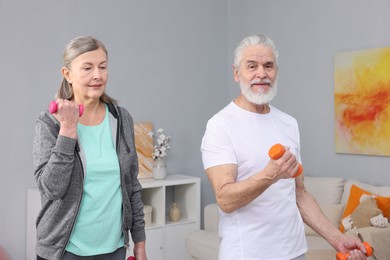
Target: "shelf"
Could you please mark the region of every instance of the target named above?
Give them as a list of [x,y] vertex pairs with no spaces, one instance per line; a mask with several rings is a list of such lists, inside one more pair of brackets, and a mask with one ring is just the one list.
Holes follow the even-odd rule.
[[194,177],[189,176],[185,175],[174,174],[170,175],[167,175],[167,178],[162,180],[156,180],[151,178],[149,179],[140,179],[141,184],[144,189],[156,187],[169,186],[186,184],[199,182],[199,179]]
[[[175,174],[177,175],[168,175],[166,179],[162,180],[146,179],[139,179],[142,186],[142,200],[144,204],[152,206],[152,224],[146,227],[147,245],[148,258],[159,260],[172,259],[172,255],[175,254],[174,259],[180,259],[182,260],[191,259],[186,252],[185,245],[185,237],[191,232],[200,229],[200,179],[189,176]],[[171,205],[175,202],[178,206],[181,213],[181,218],[174,222],[169,220],[169,212]]]

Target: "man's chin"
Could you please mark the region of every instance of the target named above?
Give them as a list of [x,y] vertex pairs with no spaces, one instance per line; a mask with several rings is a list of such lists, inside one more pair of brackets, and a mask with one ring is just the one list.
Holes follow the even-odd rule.
[[246,92],[242,92],[243,96],[250,102],[254,104],[259,105],[267,104],[272,101],[275,95],[276,94],[271,92],[263,93],[257,93],[249,92],[251,93]]
[[258,88],[258,92],[253,92],[252,89],[244,85],[244,86],[240,84],[241,92],[244,97],[251,103],[255,104],[256,105],[262,105],[270,103],[276,95],[277,91],[277,86],[275,83],[271,85],[268,85],[268,87],[264,87]]
[[252,100],[252,101],[250,100],[248,101],[256,105],[263,105],[268,104],[273,100],[271,99],[267,100],[261,99],[263,100]]

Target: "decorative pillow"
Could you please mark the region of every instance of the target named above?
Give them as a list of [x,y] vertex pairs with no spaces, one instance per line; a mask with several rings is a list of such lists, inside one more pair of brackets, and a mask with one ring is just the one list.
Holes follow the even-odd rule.
[[374,226],[384,228],[388,226],[389,224],[388,219],[381,214],[377,216],[370,219],[371,224]]
[[375,200],[373,197],[368,197],[368,198],[361,202],[356,208],[351,215],[348,216],[342,219],[342,225],[344,226],[345,230],[350,230],[356,228],[360,228],[364,227],[371,226],[371,219],[378,216],[382,214],[381,210],[379,209]]
[[[342,218],[343,219],[352,214],[352,213],[360,203],[360,199],[363,194],[369,195],[373,195],[372,193],[362,189],[356,185],[352,184],[350,189],[350,193]],[[390,204],[390,197],[386,197],[376,196],[375,194],[375,199],[377,203],[379,209],[381,210],[384,217],[390,217],[388,214],[389,214]],[[340,231],[343,232],[345,231],[343,224],[341,222],[340,227]]]
[[381,209],[383,213],[384,217],[390,218],[390,197],[387,197],[377,196],[376,199],[379,209]]
[[383,215],[389,219],[390,221],[390,206],[384,213],[383,211]]

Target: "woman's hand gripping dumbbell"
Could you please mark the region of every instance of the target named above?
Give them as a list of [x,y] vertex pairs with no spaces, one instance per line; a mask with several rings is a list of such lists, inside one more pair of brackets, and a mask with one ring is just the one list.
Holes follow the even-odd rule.
[[[280,158],[284,154],[285,150],[284,146],[280,144],[274,144],[269,150],[268,154],[271,159],[276,160]],[[293,176],[294,178],[298,176],[303,172],[303,168],[301,164],[299,164],[299,168],[294,176]]]
[[[58,109],[58,105],[56,101],[55,102],[54,100],[50,102],[49,107],[49,111],[51,114],[56,113]],[[83,114],[84,110],[84,107],[81,103],[79,106],[79,116],[80,118]]]

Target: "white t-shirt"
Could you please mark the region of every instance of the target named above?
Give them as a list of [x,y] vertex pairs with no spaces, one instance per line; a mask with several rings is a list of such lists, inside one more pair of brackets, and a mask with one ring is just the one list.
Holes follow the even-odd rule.
[[[219,227],[220,245],[219,260],[284,260],[291,259],[303,254],[307,251],[303,222],[296,204],[295,179],[283,179],[272,185],[258,197],[246,206],[228,214],[219,209],[220,221]],[[264,114],[253,113],[239,107],[232,101],[231,103],[214,116],[208,121],[205,134],[203,138],[201,147],[204,169],[223,164],[238,164],[237,182],[248,178],[265,167],[269,160],[268,151],[270,147],[276,143],[280,143],[290,148],[300,162],[300,142],[298,125],[295,119],[289,115],[271,106],[270,113]]]

